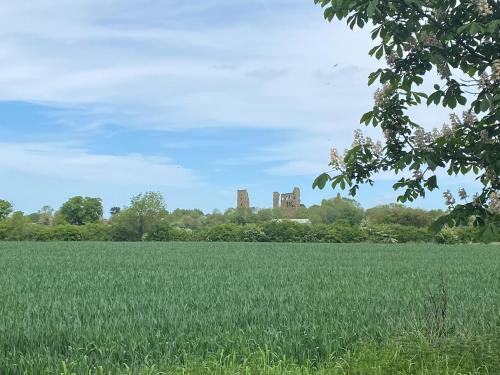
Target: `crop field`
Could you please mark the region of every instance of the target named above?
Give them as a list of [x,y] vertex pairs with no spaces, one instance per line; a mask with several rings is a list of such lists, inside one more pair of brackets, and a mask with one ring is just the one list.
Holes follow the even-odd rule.
[[303,374],[392,373],[500,373],[500,245],[472,245],[450,246],[430,245],[197,243],[0,243],[0,374],[177,373],[291,373]]

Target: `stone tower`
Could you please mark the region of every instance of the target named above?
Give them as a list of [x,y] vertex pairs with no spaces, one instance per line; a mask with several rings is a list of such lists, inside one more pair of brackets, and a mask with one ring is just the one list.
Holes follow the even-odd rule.
[[249,196],[247,190],[238,190],[237,193],[237,208],[250,208]]
[[280,207],[280,194],[278,192],[274,192],[273,195],[273,208],[276,209]]

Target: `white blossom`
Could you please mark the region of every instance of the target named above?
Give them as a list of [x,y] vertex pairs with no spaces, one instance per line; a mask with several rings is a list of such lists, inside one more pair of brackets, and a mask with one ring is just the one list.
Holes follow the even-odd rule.
[[461,188],[458,190],[458,194],[461,200],[466,200],[468,197],[468,195],[465,189],[463,188]]
[[498,192],[494,191],[489,194],[489,208],[492,213],[496,213],[494,214],[500,213],[500,195]]
[[442,135],[443,136],[447,138],[452,137],[454,133],[454,130],[451,128],[450,128],[448,124],[444,123],[442,127],[441,133]]
[[462,116],[464,124],[470,126],[474,125],[477,121],[477,118],[472,112],[468,111],[467,112],[463,112],[463,116]]
[[448,64],[441,64],[437,65],[437,71],[441,79],[445,80],[447,79],[451,76],[451,72],[449,67]]
[[388,129],[385,129],[384,132],[384,138],[387,140],[385,141],[390,141],[392,138],[392,131]]
[[451,114],[450,115],[451,128],[454,132],[460,125],[460,121],[457,115],[453,113]]
[[421,36],[421,41],[424,46],[429,47],[436,47],[440,45],[439,41],[436,37],[435,35],[432,35],[428,33],[423,33]]
[[479,78],[479,81],[478,86],[482,89],[487,89],[491,84],[490,77],[488,74],[484,73],[482,73]]
[[394,67],[396,62],[398,59],[398,55],[395,53],[393,52],[387,55],[386,56],[386,60],[387,64],[391,67]]
[[414,133],[413,139],[415,148],[422,151],[428,151],[431,149],[430,145],[433,141],[433,138],[431,133],[425,132],[422,128],[418,128]]
[[354,132],[354,140],[352,146],[353,147],[360,145],[362,145],[366,142],[365,141],[362,131],[360,129],[356,129]]
[[450,190],[448,190],[443,193],[443,197],[445,198],[445,203],[447,206],[451,206],[454,205],[456,201],[452,194],[451,194]]
[[373,146],[372,150],[377,157],[381,157],[382,155],[383,150],[382,143],[379,141],[377,141]]
[[482,129],[484,130],[481,130],[480,135],[481,142],[487,144],[491,143],[492,141],[487,130],[486,129]]
[[332,166],[342,170],[345,169],[345,164],[344,157],[341,156],[336,148],[331,148],[330,153],[331,164]]
[[386,84],[380,90],[380,88],[375,91],[374,96],[374,101],[376,106],[381,107],[385,103],[387,96],[390,91],[390,86]]
[[492,66],[492,79],[497,80],[495,81],[500,81],[500,59],[495,59]]
[[488,4],[488,0],[477,0],[475,1],[477,10],[480,16],[487,16],[493,14],[493,10],[489,3]]
[[417,180],[421,180],[423,178],[423,174],[422,171],[418,170],[414,170],[413,173],[413,178]]

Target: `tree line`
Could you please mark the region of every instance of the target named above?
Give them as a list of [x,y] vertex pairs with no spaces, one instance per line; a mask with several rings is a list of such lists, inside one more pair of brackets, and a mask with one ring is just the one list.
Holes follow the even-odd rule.
[[[109,219],[105,219],[101,198],[76,196],[69,199],[57,211],[46,205],[35,213],[27,214],[15,210],[10,202],[0,199],[0,240],[63,241],[234,241],[261,242],[361,242],[365,241],[390,243],[415,242],[435,242],[448,243],[473,242],[478,240],[478,229],[472,227],[444,228],[438,234],[427,229],[446,212],[439,210],[426,210],[407,207],[399,204],[382,205],[365,210],[355,200],[338,196],[331,199],[325,199],[319,204],[294,210],[272,209],[229,209],[223,212],[216,210],[209,214],[197,209],[175,209],[169,213],[163,196],[158,192],[147,192],[133,197],[128,206],[111,208]],[[302,224],[292,221],[299,218],[309,220],[310,224]]]

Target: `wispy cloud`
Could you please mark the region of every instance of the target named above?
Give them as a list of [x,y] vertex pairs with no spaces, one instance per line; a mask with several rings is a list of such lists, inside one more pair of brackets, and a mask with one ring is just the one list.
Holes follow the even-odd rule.
[[138,187],[150,185],[173,187],[182,187],[199,181],[196,175],[193,171],[182,167],[165,158],[137,155],[117,155],[95,154],[71,144],[44,143],[0,143],[0,168],[5,172],[16,172],[31,175],[35,181],[38,177],[58,179],[69,181],[82,181],[91,183],[126,187],[134,186]]

